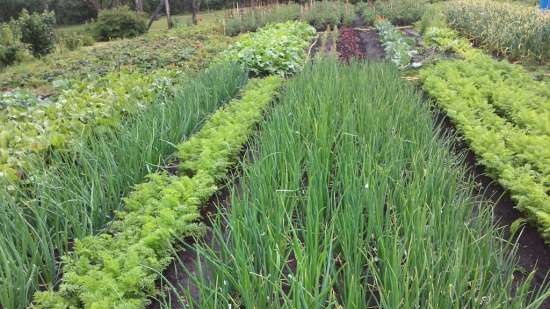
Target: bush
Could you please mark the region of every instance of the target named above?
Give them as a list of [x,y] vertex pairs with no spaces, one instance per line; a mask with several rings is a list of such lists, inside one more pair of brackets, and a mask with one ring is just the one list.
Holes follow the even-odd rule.
[[82,0],[52,0],[50,4],[50,9],[54,10],[56,15],[56,19],[58,24],[77,24],[81,23],[97,18],[98,13],[90,1]]
[[276,23],[299,19],[300,15],[300,6],[296,4],[290,4],[286,5],[280,5],[268,7],[258,7],[254,9],[248,10],[243,13],[226,20],[226,34],[232,36],[242,33],[253,31],[269,23]]
[[355,10],[352,5],[345,4],[341,2],[321,1],[323,2],[315,2],[304,15],[304,19],[318,30],[325,30],[328,25],[338,25],[342,24],[347,25],[351,25],[352,22],[355,15]]
[[392,22],[392,24],[401,25],[408,25],[417,21],[421,18],[424,12],[429,1],[427,0],[391,0],[387,1],[376,1],[375,6],[376,14],[384,17]]
[[16,62],[20,61],[28,55],[27,49],[25,45],[21,42],[19,37],[16,32],[12,28],[9,24],[4,24],[0,26],[0,68],[8,66]]
[[370,26],[374,25],[375,20],[376,16],[375,11],[373,6],[368,3],[364,2],[362,2],[356,5],[357,12],[360,16],[365,24]]
[[34,13],[30,14],[27,10],[24,9],[17,20],[12,22],[15,27],[19,29],[21,36],[21,42],[25,43],[29,45],[34,56],[38,57],[43,56],[51,52],[54,48],[54,34],[55,16],[53,12]]
[[124,6],[113,9],[102,11],[99,15],[96,23],[94,24],[93,29],[94,34],[97,40],[104,41],[116,38],[126,38],[138,36],[146,32],[147,28],[146,23],[146,19],[140,15],[132,11],[128,7]]

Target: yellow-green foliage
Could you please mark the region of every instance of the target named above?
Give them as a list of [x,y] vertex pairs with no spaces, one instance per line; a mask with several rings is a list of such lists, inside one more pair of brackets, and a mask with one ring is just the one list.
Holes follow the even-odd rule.
[[446,35],[441,39],[434,38],[436,32],[432,30],[430,40],[454,47],[465,59],[440,62],[434,66],[422,70],[420,75],[425,89],[433,96],[460,130],[489,173],[510,191],[519,209],[525,212],[530,219],[538,225],[544,238],[550,242],[550,198],[548,194],[550,186],[550,88],[547,83],[533,80],[523,68],[501,61],[497,61],[475,49],[469,48],[459,39],[452,39],[451,32],[441,31]]
[[63,148],[78,140],[78,137],[92,130],[100,130],[104,127],[114,127],[119,125],[125,116],[133,114],[149,105],[157,94],[165,88],[172,74],[164,71],[158,71],[151,74],[120,72],[114,72],[94,81],[75,82],[54,101],[40,104],[36,103],[30,106],[13,104],[3,105],[0,97],[0,179],[6,177],[12,180],[16,180],[18,171],[27,169],[28,156],[32,154],[42,154],[52,148]]
[[174,176],[159,172],[148,176],[149,181],[136,187],[135,191],[125,201],[126,209],[119,214],[108,233],[77,240],[74,252],[64,258],[64,279],[58,291],[40,292],[36,294],[34,308],[64,308],[111,309],[115,308],[142,309],[155,291],[155,281],[169,262],[171,243],[182,237],[202,234],[204,228],[198,221],[200,217],[199,207],[216,191],[216,183],[222,180],[254,129],[255,124],[261,120],[263,113],[283,81],[278,77],[270,77],[260,80],[252,80],[245,88],[241,99],[230,102],[228,106],[216,112],[196,135],[178,147],[178,154],[184,175]]
[[510,3],[485,0],[461,0],[449,3],[446,10],[449,24],[474,41],[479,46],[493,53],[506,56],[512,59],[523,59],[534,60],[542,62],[550,60],[550,14],[545,14],[536,8]]

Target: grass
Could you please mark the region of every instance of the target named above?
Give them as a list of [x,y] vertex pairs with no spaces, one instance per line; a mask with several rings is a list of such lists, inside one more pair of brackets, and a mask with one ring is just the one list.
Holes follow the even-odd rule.
[[33,292],[40,286],[53,286],[58,278],[58,256],[69,249],[74,238],[80,238],[100,230],[111,220],[113,212],[122,208],[121,198],[126,195],[134,184],[140,182],[146,174],[157,169],[165,157],[174,151],[174,146],[192,133],[200,126],[203,119],[234,95],[247,78],[241,68],[232,66],[218,66],[198,75],[196,79],[189,82],[178,91],[173,99],[167,100],[161,98],[147,110],[127,122],[125,127],[115,132],[110,131],[90,136],[84,139],[69,152],[53,152],[47,168],[43,166],[44,162],[37,162],[31,173],[27,185],[22,187],[18,195],[0,191],[0,224],[2,231],[0,235],[0,303],[6,308],[14,309],[25,308]]
[[261,133],[249,151],[250,159],[243,163],[243,173],[238,186],[233,187],[229,208],[219,208],[220,215],[213,219],[213,241],[198,246],[199,274],[192,276],[200,296],[194,299],[184,285],[181,301],[194,308],[453,308],[536,308],[550,293],[534,295],[527,292],[529,280],[514,287],[514,259],[507,253],[508,245],[499,239],[500,235],[493,227],[488,205],[478,203],[472,193],[473,183],[466,179],[462,159],[452,154],[449,138],[440,136],[433,123],[429,107],[413,89],[401,80],[398,70],[390,64],[378,63],[339,65],[333,60],[326,60],[309,67],[289,83],[275,111],[261,127]]

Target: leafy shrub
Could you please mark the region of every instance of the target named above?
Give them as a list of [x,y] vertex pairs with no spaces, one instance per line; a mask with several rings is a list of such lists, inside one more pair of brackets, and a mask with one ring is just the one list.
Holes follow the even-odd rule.
[[18,17],[23,9],[25,9],[31,12],[40,12],[46,9],[45,5],[47,2],[43,0],[2,0],[0,3],[0,22],[7,22]]
[[103,11],[99,14],[97,21],[93,26],[93,31],[97,40],[104,41],[116,38],[125,38],[134,37],[145,33],[147,29],[145,18],[125,6]]
[[368,3],[366,2],[362,2],[358,4],[357,3],[356,10],[357,12],[363,20],[364,23],[371,26],[374,25],[375,20],[376,16],[374,7]]
[[12,27],[8,24],[2,24],[0,27],[0,68],[8,66],[23,59],[27,57],[28,54],[26,46],[20,40],[19,36],[13,31]]
[[19,30],[21,34],[21,41],[29,45],[34,56],[38,57],[43,56],[51,52],[54,48],[54,37],[55,16],[53,12],[44,12],[40,14],[35,12],[36,13],[29,14],[27,10],[23,10],[17,20],[13,22]]
[[233,36],[238,34],[255,30],[269,23],[276,23],[299,19],[300,15],[300,6],[296,4],[289,4],[287,5],[283,5],[260,7],[244,11],[243,13],[226,20],[225,30],[228,35]]
[[517,4],[488,1],[475,1],[466,0],[454,2],[446,8],[449,25],[467,36],[473,38],[476,45],[498,55],[508,56],[512,61],[520,58],[542,62],[550,60],[550,15],[541,13],[538,9]]
[[375,6],[376,14],[390,20],[393,24],[400,25],[407,25],[415,22],[419,20],[422,16],[424,12],[429,1],[427,0],[390,0],[386,1],[376,1]]
[[80,0],[51,0],[50,7],[55,13],[57,22],[64,25],[71,24],[78,24],[97,18],[98,13],[95,7],[93,6],[92,1]]
[[272,74],[276,74],[284,76],[292,74],[298,71],[303,67],[306,55],[305,51],[310,41],[315,35],[315,29],[303,22],[291,21],[285,23],[271,24],[259,29],[257,32],[244,34],[228,51],[224,53],[223,58],[228,61],[234,61],[243,64],[256,75]]
[[351,25],[355,16],[355,8],[351,5],[340,2],[323,1],[321,2],[314,2],[312,6],[310,6],[304,16],[304,20],[314,27],[318,30],[325,30],[328,25]]

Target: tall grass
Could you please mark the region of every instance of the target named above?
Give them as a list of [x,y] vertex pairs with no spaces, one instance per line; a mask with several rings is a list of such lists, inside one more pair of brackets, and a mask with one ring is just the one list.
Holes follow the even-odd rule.
[[398,70],[390,64],[376,63],[342,65],[326,60],[310,67],[289,83],[277,109],[262,127],[260,136],[249,152],[251,159],[245,162],[240,185],[233,188],[230,207],[213,220],[213,243],[199,246],[197,256],[201,261],[193,283],[199,289],[197,298],[188,293],[181,299],[195,308],[516,308],[537,308],[548,293],[535,295],[527,293],[528,283],[513,284],[514,258],[507,253],[507,246],[498,240],[499,233],[494,230],[488,205],[478,203],[472,196],[472,183],[466,180],[461,160],[450,152],[450,139],[439,136],[428,106],[415,91],[401,80]]
[[128,121],[128,125],[118,132],[102,132],[85,139],[69,152],[53,152],[47,168],[37,162],[26,187],[21,189],[16,196],[0,191],[0,304],[7,309],[25,308],[33,292],[42,285],[51,286],[56,283],[58,270],[56,258],[69,248],[73,239],[82,237],[98,231],[109,222],[114,211],[119,210],[122,204],[121,198],[148,173],[155,170],[165,157],[175,150],[174,146],[192,133],[200,126],[203,119],[232,97],[246,80],[245,74],[241,68],[236,66],[220,65],[198,75],[196,79],[189,81],[171,98],[161,98],[145,112]]
[[506,3],[484,0],[462,0],[450,3],[447,7],[447,16],[449,24],[473,40],[475,44],[495,54],[508,57],[513,60],[521,59],[541,62],[550,61],[550,15],[542,13],[536,7],[528,7],[520,4]]
[[251,31],[254,31],[264,26],[269,23],[276,23],[300,19],[301,11],[300,5],[296,4],[288,4],[286,5],[262,6],[251,8],[244,8],[234,12],[234,15],[227,19],[225,23],[225,33],[231,36]]

